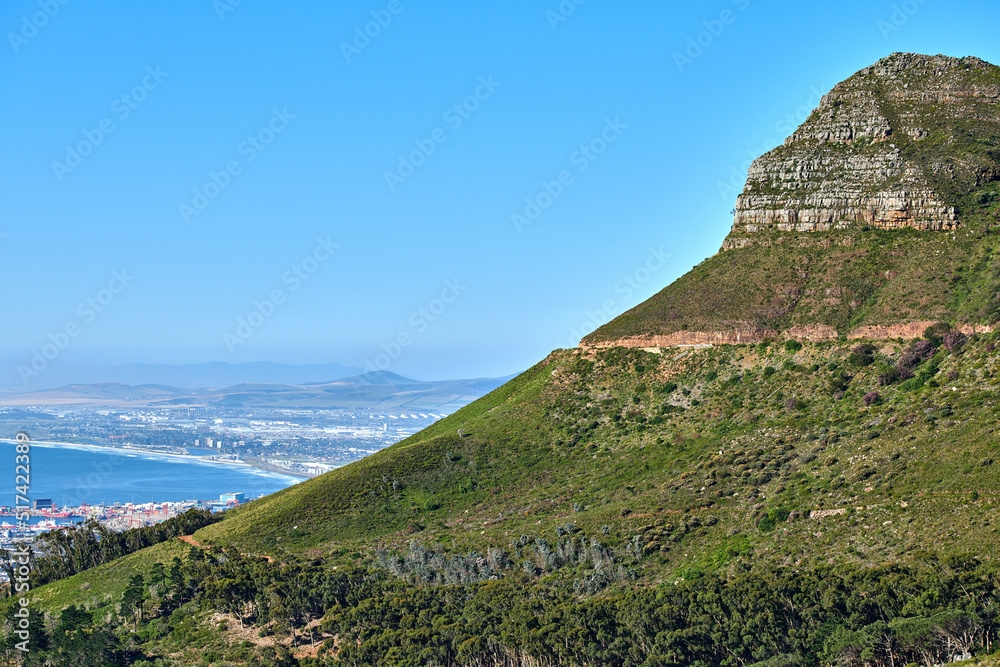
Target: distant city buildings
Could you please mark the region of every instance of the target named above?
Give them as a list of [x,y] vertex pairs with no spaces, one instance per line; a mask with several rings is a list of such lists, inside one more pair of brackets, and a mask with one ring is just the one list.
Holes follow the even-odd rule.
[[142,405],[116,408],[79,406],[34,406],[35,416],[26,419],[20,409],[0,407],[0,424],[9,423],[29,430],[41,440],[73,443],[110,445],[116,449],[168,455],[194,455],[209,461],[252,465],[276,472],[306,477],[318,475],[366,456],[416,433],[444,416],[443,412],[416,412],[400,409],[326,409],[222,407],[218,406],[184,407]]

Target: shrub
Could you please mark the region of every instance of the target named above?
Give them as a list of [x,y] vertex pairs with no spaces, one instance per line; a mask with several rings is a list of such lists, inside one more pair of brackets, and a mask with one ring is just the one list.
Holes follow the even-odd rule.
[[877,349],[873,344],[868,343],[864,343],[853,348],[848,360],[851,365],[858,367],[864,367],[870,365],[874,362],[875,356]]
[[790,513],[789,510],[782,508],[776,508],[768,511],[766,515],[759,520],[758,525],[758,529],[762,532],[768,532],[774,529],[778,524],[786,521]]
[[738,384],[742,381],[742,375],[737,374],[730,377],[724,382],[724,386],[734,386]]
[[921,363],[933,357],[937,350],[935,346],[930,341],[924,340],[920,340],[909,346],[901,355],[897,361],[897,370],[901,378],[908,378],[913,377],[912,371]]
[[863,398],[864,405],[869,406],[877,404],[881,401],[881,395],[876,391],[871,391],[866,394]]
[[787,340],[784,345],[785,351],[791,353],[795,353],[799,351],[803,347],[801,342],[794,340]]
[[943,342],[945,336],[953,330],[949,324],[942,322],[938,322],[926,328],[923,335],[925,339],[935,347],[939,347]]
[[769,377],[775,373],[776,371],[773,367],[769,366],[768,366],[764,368],[762,372],[762,376],[765,378]]
[[894,383],[900,379],[900,375],[896,366],[892,366],[885,364],[879,365],[877,380],[878,386],[888,386]]
[[840,393],[842,394],[848,387],[851,380],[851,377],[843,373],[833,375],[829,382],[829,389],[833,394]]
[[964,346],[968,340],[967,336],[963,333],[959,331],[951,331],[945,335],[942,342],[944,347],[950,352],[959,352]]

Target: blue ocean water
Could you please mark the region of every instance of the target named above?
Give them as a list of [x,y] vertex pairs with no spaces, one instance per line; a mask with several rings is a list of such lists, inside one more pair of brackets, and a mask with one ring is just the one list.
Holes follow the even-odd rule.
[[[30,499],[51,498],[59,507],[86,504],[138,503],[192,500],[218,500],[221,493],[243,492],[248,500],[285,488],[302,480],[289,476],[266,472],[247,466],[240,466],[82,446],[54,446],[31,442]],[[0,505],[14,506],[16,493],[15,442],[0,440]]]

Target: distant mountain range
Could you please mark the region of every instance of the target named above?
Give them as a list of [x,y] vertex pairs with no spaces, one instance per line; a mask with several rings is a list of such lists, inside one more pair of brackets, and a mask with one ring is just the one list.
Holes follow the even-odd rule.
[[[80,371],[58,371],[54,369],[43,373],[28,387],[33,390],[46,389],[67,385],[84,384],[119,383],[127,385],[136,385],[156,384],[189,389],[218,388],[249,382],[294,384],[325,382],[364,373],[361,368],[334,363],[324,364],[294,365],[271,362],[239,363],[209,362],[200,364],[143,364],[137,363]],[[24,390],[19,382],[12,384],[8,382],[12,388]]]
[[[191,389],[167,384],[149,383],[134,385],[117,382],[74,383],[55,388],[0,396],[0,405],[15,406],[73,405],[114,406],[158,405],[163,406],[205,405],[223,407],[271,407],[345,409],[372,408],[454,411],[499,387],[514,377],[423,382],[406,378],[384,370],[321,382],[289,383],[259,381],[238,383],[224,388]],[[282,367],[272,363],[274,373],[287,372],[289,368],[321,368],[317,367]]]

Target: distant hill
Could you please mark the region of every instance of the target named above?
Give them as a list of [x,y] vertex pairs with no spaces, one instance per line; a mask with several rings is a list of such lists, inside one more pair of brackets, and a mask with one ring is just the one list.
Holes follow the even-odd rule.
[[22,406],[65,405],[122,406],[137,405],[212,405],[230,407],[253,407],[336,408],[355,409],[368,408],[454,411],[497,388],[512,378],[495,378],[422,382],[379,370],[333,381],[301,385],[263,382],[245,382],[218,389],[190,389],[158,384],[129,385],[117,383],[73,384],[51,389],[0,396],[0,405]]
[[190,389],[207,388],[220,388],[248,382],[295,384],[330,381],[358,374],[362,369],[335,363],[303,365],[293,365],[270,362],[257,362],[236,364],[221,362],[209,362],[201,364],[175,365],[163,364],[129,364],[81,373],[78,382],[87,384],[113,382],[131,385],[159,384]]
[[[501,386],[511,378],[496,378],[424,382],[413,380],[385,371],[377,371],[329,382],[304,385],[244,384],[208,392],[203,396],[194,397],[197,402],[226,406],[320,408],[402,408],[418,410],[436,410],[453,411]],[[182,403],[187,399],[178,398],[167,402]]]
[[15,406],[76,405],[150,405],[182,395],[191,397],[192,402],[198,391],[160,385],[147,385],[133,386],[120,383],[97,383],[95,384],[73,384],[37,391],[0,395],[0,405]]

